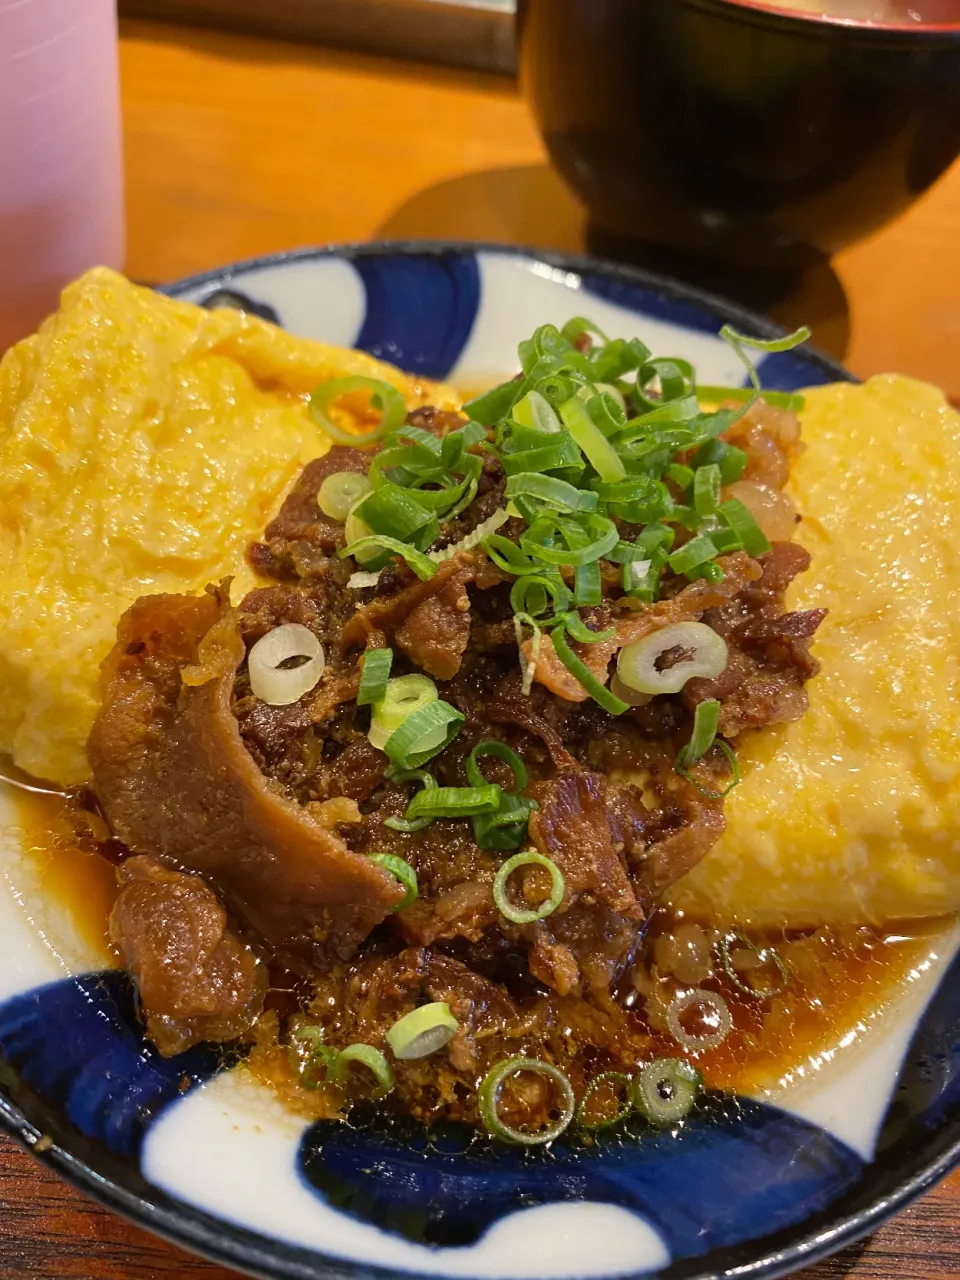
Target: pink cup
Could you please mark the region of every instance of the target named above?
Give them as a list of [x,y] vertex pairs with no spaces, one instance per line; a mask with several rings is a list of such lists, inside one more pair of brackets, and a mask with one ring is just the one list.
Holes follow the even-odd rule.
[[61,287],[86,269],[97,264],[123,266],[124,233],[116,7],[115,0],[0,0],[0,351],[33,330],[44,316],[56,308]]

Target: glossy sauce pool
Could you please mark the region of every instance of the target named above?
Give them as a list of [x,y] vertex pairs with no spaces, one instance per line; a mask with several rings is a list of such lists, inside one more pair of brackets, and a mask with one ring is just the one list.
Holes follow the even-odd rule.
[[[756,942],[775,946],[790,968],[790,981],[781,994],[763,1000],[743,996],[718,965],[693,980],[662,973],[669,965],[653,967],[665,955],[656,942],[689,925],[681,918],[657,915],[644,958],[627,981],[624,1002],[651,1028],[656,1056],[691,1056],[703,1071],[708,1086],[754,1096],[771,1095],[811,1077],[823,1065],[855,1044],[901,992],[911,975],[924,970],[949,920],[913,921],[896,928],[830,927],[788,936],[758,938]],[[119,961],[109,942],[108,917],[117,892],[112,851],[99,818],[65,797],[18,793],[14,801],[25,854],[31,862],[41,891],[69,914],[80,938],[110,966]],[[733,1018],[733,1029],[721,1046],[698,1054],[684,1055],[663,1024],[663,1014],[675,991],[695,986],[723,995]],[[260,1075],[275,1084],[292,1104],[302,1102],[301,1110],[316,1111],[319,1098],[290,1087],[285,1053],[258,1054]]]

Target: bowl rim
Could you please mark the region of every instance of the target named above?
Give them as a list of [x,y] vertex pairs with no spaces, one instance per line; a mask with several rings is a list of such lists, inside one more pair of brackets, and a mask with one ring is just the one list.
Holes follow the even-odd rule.
[[724,9],[752,11],[756,14],[791,23],[799,23],[805,26],[834,36],[840,31],[847,32],[852,37],[871,37],[884,35],[907,36],[917,39],[951,37],[960,41],[960,21],[949,23],[925,22],[921,24],[900,21],[849,19],[835,15],[811,13],[800,10],[783,9],[772,0],[711,0]]
[[[0,1127],[65,1181],[127,1219],[170,1242],[216,1262],[268,1280],[379,1280],[418,1279],[418,1272],[362,1263],[273,1239],[200,1210],[146,1184],[144,1190],[130,1188],[57,1140],[40,1141],[46,1130],[26,1113],[41,1114],[45,1105],[6,1070],[0,1077]],[[685,1280],[776,1280],[814,1263],[857,1241],[915,1200],[960,1163],[960,1117],[953,1117],[934,1131],[903,1163],[903,1179],[892,1193],[877,1189],[865,1206],[831,1215],[831,1209],[781,1232],[765,1246],[762,1237],[713,1254],[725,1269],[719,1272],[708,1256],[685,1261]],[[659,293],[673,300],[691,302],[768,338],[784,335],[785,328],[726,298],[659,274],[583,255],[527,247],[469,241],[399,240],[319,246],[259,256],[196,274],[157,289],[173,298],[208,286],[222,287],[264,267],[290,265],[316,259],[404,254],[415,256],[480,252],[535,260],[579,276],[592,274]],[[809,346],[804,354],[837,381],[859,381],[833,358]],[[57,1125],[75,1139],[68,1119],[56,1112]]]

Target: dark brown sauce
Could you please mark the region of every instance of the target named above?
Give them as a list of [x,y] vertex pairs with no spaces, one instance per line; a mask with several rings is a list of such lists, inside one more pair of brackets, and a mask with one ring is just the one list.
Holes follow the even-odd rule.
[[[757,944],[773,945],[789,968],[790,978],[782,993],[763,1000],[742,995],[717,963],[710,933],[676,915],[658,912],[639,959],[620,985],[620,996],[652,1032],[656,1055],[691,1057],[703,1071],[708,1086],[756,1096],[774,1092],[808,1076],[838,1051],[854,1043],[899,995],[908,976],[925,963],[950,920],[942,919],[909,922],[896,927],[826,927],[800,934],[756,937]],[[108,918],[117,893],[114,842],[106,840],[102,821],[77,799],[24,793],[15,800],[25,854],[34,864],[42,891],[68,912],[81,938],[110,965],[118,961],[109,941]],[[284,1048],[277,1043],[278,1013],[288,1013],[304,996],[278,972],[250,1061],[258,1077],[273,1086],[290,1106],[310,1114],[330,1114],[335,1110],[321,1094],[305,1092],[293,1082]],[[733,1030],[718,1048],[686,1055],[666,1029],[663,1015],[676,993],[696,986],[723,996],[733,1018]],[[688,937],[692,928],[707,936],[700,960],[671,972],[679,952],[671,939]],[[696,1031],[696,1008],[683,1025]]]

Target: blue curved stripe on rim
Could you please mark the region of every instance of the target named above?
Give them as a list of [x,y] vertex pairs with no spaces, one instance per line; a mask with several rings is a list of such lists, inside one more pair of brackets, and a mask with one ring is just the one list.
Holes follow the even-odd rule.
[[768,354],[756,364],[761,385],[767,390],[792,391],[819,385],[825,385],[835,381],[835,377],[817,362],[806,358],[801,348],[795,351]]
[[637,311],[654,319],[700,333],[717,334],[721,323],[701,303],[643,287],[628,281],[584,272],[581,276],[581,286],[584,292],[630,311]]
[[58,981],[15,997],[0,1005],[0,1048],[6,1061],[19,1071],[21,1079],[47,1103],[62,1110],[83,1135],[100,1141],[116,1155],[136,1157],[147,1129],[162,1109],[190,1088],[212,1077],[222,1066],[222,1055],[197,1049],[167,1060],[145,1044],[132,983],[124,972],[106,971]]
[[420,377],[443,379],[449,375],[469,339],[480,304],[481,286],[477,260],[473,254],[452,251],[426,255],[393,254],[384,256],[360,255],[351,260],[366,289],[366,315],[355,345]]
[[576,1200],[610,1203],[638,1213],[662,1236],[675,1260],[735,1245],[794,1224],[822,1210],[861,1178],[865,1166],[855,1153],[823,1131],[792,1116],[751,1101],[711,1095],[699,1115],[676,1135],[647,1129],[630,1138],[611,1137],[592,1147],[555,1144],[549,1154],[490,1144],[476,1152],[462,1126],[449,1126],[435,1141],[399,1139],[381,1131],[320,1121],[305,1133],[298,1158],[304,1181],[341,1211],[416,1242],[442,1246],[464,1246],[476,1242],[497,1220],[521,1207]]

